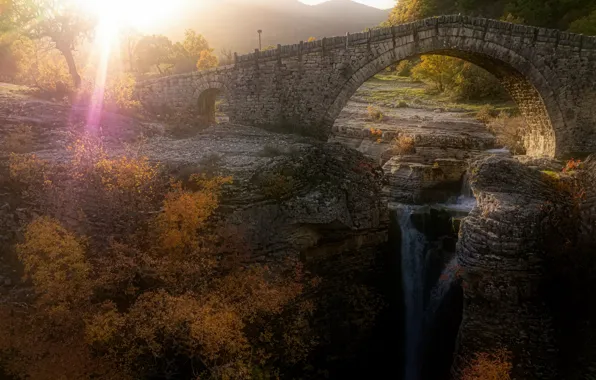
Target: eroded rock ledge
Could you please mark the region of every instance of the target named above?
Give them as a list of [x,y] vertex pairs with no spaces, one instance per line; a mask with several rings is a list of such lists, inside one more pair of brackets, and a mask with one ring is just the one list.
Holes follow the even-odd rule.
[[544,234],[548,233],[544,227],[549,212],[547,205],[565,202],[541,172],[527,167],[515,160],[490,157],[472,164],[472,186],[479,204],[462,223],[458,245],[459,262],[462,267],[465,301],[464,314],[458,339],[458,346],[453,371],[455,378],[460,378],[462,371],[477,353],[488,352],[504,349],[511,352],[513,361],[512,379],[558,379],[557,368],[557,348],[554,337],[553,320],[548,310],[541,289],[546,276]]
[[249,241],[263,254],[273,254],[277,252],[304,252],[328,243],[344,242],[340,246],[355,248],[361,245],[387,241],[388,209],[379,196],[383,182],[382,170],[362,154],[339,144],[329,144],[297,136],[272,133],[257,128],[231,125],[221,125],[205,130],[193,138],[178,140],[165,137],[153,138],[142,150],[150,159],[163,163],[175,175],[182,179],[190,174],[201,171],[214,171],[218,174],[233,177],[234,182],[225,192],[222,209],[227,215],[226,222],[241,228]]

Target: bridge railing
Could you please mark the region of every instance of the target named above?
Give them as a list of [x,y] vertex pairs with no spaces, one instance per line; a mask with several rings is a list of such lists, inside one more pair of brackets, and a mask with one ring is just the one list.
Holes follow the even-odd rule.
[[264,51],[257,51],[243,55],[234,54],[235,60],[234,64],[214,68],[197,72],[179,74],[165,77],[152,79],[139,83],[141,87],[148,84],[165,81],[173,81],[191,76],[201,77],[208,76],[215,73],[228,71],[239,65],[244,66],[253,65],[257,62],[263,62],[302,55],[358,45],[367,44],[414,35],[433,29],[439,34],[439,27],[452,26],[467,26],[484,35],[490,32],[500,36],[506,36],[528,40],[536,43],[551,44],[554,49],[570,49],[574,51],[592,51],[596,56],[596,37],[577,34],[551,29],[541,28],[511,23],[497,20],[459,15],[444,15],[388,27],[376,28],[366,32],[348,33],[344,36],[326,37],[315,41],[284,45],[278,45],[276,49]]
[[432,29],[437,29],[441,26],[467,25],[479,30],[499,31],[513,37],[530,38],[540,43],[554,43],[556,47],[565,47],[576,48],[580,50],[596,50],[596,37],[566,32],[554,29],[541,28],[511,23],[497,20],[459,15],[444,15],[388,27],[376,28],[366,32],[349,33],[345,36],[328,37],[315,41],[286,45],[278,45],[277,49],[262,51],[257,51],[236,57],[236,63],[241,64],[258,60],[271,60],[289,56],[293,56],[357,45],[377,42],[392,38],[396,38],[410,35]]

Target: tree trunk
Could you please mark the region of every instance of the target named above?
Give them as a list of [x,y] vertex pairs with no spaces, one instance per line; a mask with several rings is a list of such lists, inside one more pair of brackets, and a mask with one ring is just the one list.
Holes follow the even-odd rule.
[[61,52],[65,58],[69,69],[70,74],[74,84],[75,88],[80,88],[81,84],[81,78],[77,70],[73,55],[71,50],[67,48],[63,48],[57,47]]

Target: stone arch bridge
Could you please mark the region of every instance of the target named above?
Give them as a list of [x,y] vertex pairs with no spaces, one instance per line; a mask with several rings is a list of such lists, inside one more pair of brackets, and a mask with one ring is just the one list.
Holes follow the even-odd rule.
[[197,107],[203,112],[211,112],[214,92],[221,91],[228,99],[230,120],[236,123],[252,125],[270,129],[295,132],[324,138],[329,135],[335,119],[359,86],[376,73],[398,61],[423,54],[437,54],[458,57],[482,67],[497,77],[519,106],[529,126],[523,133],[528,154],[560,157],[596,152],[596,38],[548,29],[531,27],[487,19],[451,15],[426,19],[402,25],[285,46],[278,45],[277,49],[236,56],[234,64],[205,71],[171,76],[138,83],[137,94],[144,107],[155,110]]

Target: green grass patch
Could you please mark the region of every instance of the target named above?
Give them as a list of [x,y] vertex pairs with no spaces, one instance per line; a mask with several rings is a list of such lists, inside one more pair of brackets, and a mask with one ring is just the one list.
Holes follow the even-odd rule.
[[[422,108],[443,108],[449,111],[454,111],[463,112],[473,116],[483,107],[488,103],[492,105],[496,112],[504,111],[513,114],[517,112],[517,107],[515,103],[511,101],[491,101],[490,99],[479,101],[458,101],[445,94],[436,94],[429,91],[418,83],[413,82],[407,77],[401,77],[394,75],[382,73],[377,75],[367,82],[367,87],[358,91],[358,95],[364,99],[367,103],[386,103],[393,104],[397,107],[403,107],[404,103],[410,105],[416,105]],[[391,87],[389,82],[395,82],[395,87]]]

